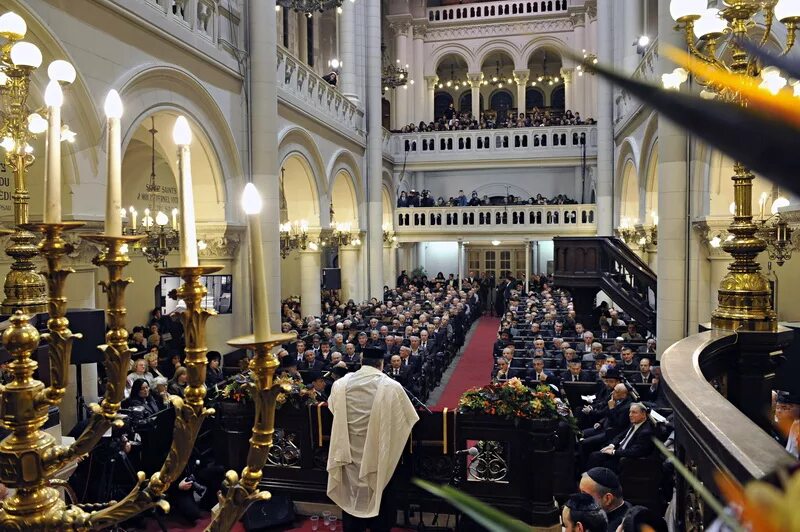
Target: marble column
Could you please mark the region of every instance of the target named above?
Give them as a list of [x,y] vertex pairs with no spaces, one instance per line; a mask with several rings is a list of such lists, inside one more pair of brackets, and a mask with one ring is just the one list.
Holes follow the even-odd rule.
[[[253,150],[251,156],[251,178],[263,198],[264,208],[260,216],[261,221],[269,303],[270,323],[276,333],[280,328],[280,266],[281,262],[278,227],[280,220],[277,138],[277,92],[276,73],[277,69],[276,40],[276,10],[271,2],[252,2],[250,14],[250,32],[251,68],[249,97],[252,116],[250,135]],[[240,260],[247,260],[248,249],[241,249],[239,255]]]
[[521,113],[526,112],[526,91],[527,85],[530,75],[530,71],[526,69],[522,70],[513,70],[514,79],[517,84],[517,113]]
[[464,276],[464,246],[463,239],[458,239],[458,274],[457,272],[458,280],[458,284],[459,290],[461,290]]
[[383,159],[382,148],[383,140],[382,115],[381,59],[381,2],[368,2],[366,7],[367,51],[366,101],[367,105],[367,234],[364,240],[368,274],[367,287],[368,291],[365,295],[383,300],[383,249],[382,226],[383,213],[382,198],[382,181]]
[[[613,159],[614,149],[613,126],[613,98],[612,85],[604,79],[598,79],[597,100],[598,141],[597,154],[598,175],[597,180],[597,236],[611,236],[613,232],[614,200],[613,193]],[[613,64],[612,0],[597,0],[598,58],[601,63],[607,65]]]
[[394,243],[385,243],[383,248],[384,276],[384,284],[390,287],[393,287],[397,277],[397,255]]
[[357,303],[362,302],[365,298],[361,295],[360,290],[359,274],[360,270],[360,254],[361,248],[354,246],[343,246],[339,248],[339,266],[341,271],[342,301],[346,301],[352,299]]
[[623,16],[624,20],[623,25],[623,70],[628,73],[633,73],[637,67],[641,57],[637,51],[637,46],[634,44],[642,34],[642,27],[643,17],[642,2],[636,1],[628,1],[623,4]]
[[575,100],[574,91],[574,69],[570,68],[561,68],[560,73],[561,77],[563,78],[565,91],[565,110],[574,110],[574,104]]
[[356,48],[356,44],[355,3],[347,1],[342,4],[342,12],[339,16],[341,27],[340,36],[341,34],[341,63],[339,81],[339,86],[344,96],[357,105],[361,104],[357,89],[356,66],[357,61]]
[[321,253],[318,249],[314,250],[308,248],[300,252],[301,305],[302,316],[317,316],[321,315]]
[[480,120],[480,90],[482,79],[482,72],[476,73],[468,73],[468,78],[471,89],[471,111],[473,119]]
[[531,277],[531,243],[528,239],[525,242],[525,292],[529,291],[529,285]]
[[297,19],[298,35],[298,57],[302,63],[308,63],[308,26],[307,17],[301,13],[296,14]]
[[[363,105],[365,106],[367,85],[366,78],[367,46],[366,10],[365,2],[354,2],[355,11],[356,29],[355,33],[356,37],[356,91]],[[378,52],[380,55],[380,47]]]
[[[571,104],[565,107],[575,112],[579,112],[583,117],[588,118],[585,101],[586,97],[586,74],[579,75],[573,70],[572,82],[571,83],[573,97]],[[572,20],[574,25],[573,32],[576,53],[590,52],[586,47],[586,22],[584,13],[577,13],[573,15]]]
[[[411,25],[406,22],[391,23],[391,27],[395,32],[395,43],[396,65],[402,68],[408,63],[407,46],[409,26]],[[394,89],[394,96],[397,100],[396,106],[397,118],[397,127],[401,127],[408,124],[409,120],[408,109],[408,98],[407,85]]]
[[413,25],[413,61],[412,68],[414,85],[411,97],[414,104],[413,120],[417,124],[421,121],[430,121],[427,117],[427,108],[425,103],[426,97],[426,87],[424,77],[424,67],[425,59],[424,40],[427,30],[427,25],[423,23]]
[[[658,209],[659,221],[657,267],[658,277],[657,314],[657,331],[659,356],[666,348],[687,335],[685,322],[687,315],[686,283],[688,283],[686,266],[687,182],[687,138],[685,132],[662,116],[658,122]],[[672,71],[675,67],[663,52],[670,46],[681,48],[685,46],[682,34],[674,30],[672,19],[669,13],[669,3],[663,1],[658,7],[660,57],[657,67],[657,75]]]
[[439,80],[437,75],[425,76],[426,87],[427,91],[425,101],[426,116],[425,118],[426,122],[435,121],[436,117],[434,115],[434,106],[435,90]]

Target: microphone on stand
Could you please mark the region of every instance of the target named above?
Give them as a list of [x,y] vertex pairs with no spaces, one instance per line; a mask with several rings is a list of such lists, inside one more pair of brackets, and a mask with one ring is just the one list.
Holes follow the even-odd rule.
[[421,408],[429,414],[433,413],[432,412],[425,403],[418,398],[407,388],[401,384],[402,387],[407,395],[411,401],[417,408]]
[[480,451],[475,447],[473,446],[469,448],[461,450],[455,452],[455,456],[456,455],[468,454],[469,456],[474,457],[478,455]]

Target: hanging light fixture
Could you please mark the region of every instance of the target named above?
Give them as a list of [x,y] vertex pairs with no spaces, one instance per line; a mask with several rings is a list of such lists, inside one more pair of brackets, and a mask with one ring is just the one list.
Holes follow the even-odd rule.
[[151,119],[151,127],[148,131],[151,136],[151,172],[149,182],[145,185],[145,190],[150,201],[150,207],[144,209],[141,224],[137,226],[138,212],[132,205],[127,213],[123,208],[121,215],[125,221],[129,213],[131,222],[124,229],[124,234],[135,235],[143,235],[146,237],[135,244],[135,248],[139,249],[146,259],[148,263],[166,266],[166,259],[169,253],[178,249],[180,237],[177,224],[178,209],[171,209],[172,222],[170,227],[170,219],[164,212],[156,210],[156,197],[162,190],[161,186],[156,183],[155,158],[155,137],[158,132],[155,127],[154,115]]
[[530,84],[533,86],[541,85],[542,86],[547,85],[551,86],[561,81],[560,77],[556,75],[552,75],[548,74],[547,63],[547,56],[545,50],[543,57],[542,74],[536,77],[536,79]]
[[382,79],[381,81],[384,94],[387,90],[404,86],[408,83],[409,65],[399,65],[399,59],[396,63],[392,63],[388,58],[385,42],[381,44],[382,58]]

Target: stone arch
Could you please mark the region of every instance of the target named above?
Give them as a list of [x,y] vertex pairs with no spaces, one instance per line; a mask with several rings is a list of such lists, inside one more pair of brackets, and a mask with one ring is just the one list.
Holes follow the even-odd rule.
[[658,118],[654,113],[649,119],[646,125],[642,143],[639,168],[639,181],[641,188],[641,203],[643,210],[640,217],[647,225],[653,222],[652,214],[658,212],[658,135]]
[[357,194],[357,187],[353,176],[346,168],[340,168],[333,177],[331,182],[330,193],[331,204],[333,208],[336,223],[350,223],[352,232],[360,231],[359,204]]
[[306,192],[311,194],[310,198],[300,199],[305,206],[303,210],[309,218],[306,218],[312,226],[321,226],[327,219],[327,208],[321,207],[321,198],[327,197],[328,191],[325,166],[318,148],[314,140],[306,130],[291,125],[278,133],[278,159],[282,165],[290,156],[298,156],[303,163],[306,177],[310,178],[309,186]]
[[301,152],[293,151],[282,160],[280,169],[282,182],[282,196],[279,202],[281,210],[281,223],[304,220],[311,227],[320,227],[320,206],[316,188],[316,178],[312,165],[306,157]]
[[[127,136],[122,163],[122,206],[135,208],[139,214],[139,222],[144,219],[144,209],[150,208],[154,217],[159,210],[168,215],[174,209],[179,207],[177,149],[172,139],[172,129],[177,118],[183,112],[166,106],[158,106],[148,115],[143,117]],[[226,222],[225,206],[226,200],[221,167],[211,142],[203,129],[191,117],[187,117],[193,134],[191,149],[192,186],[194,192],[194,208],[198,222]],[[155,176],[155,184],[161,188],[155,194],[146,188],[151,178],[151,171]]]
[[468,72],[476,72],[475,68],[479,68],[479,63],[476,67],[475,55],[469,47],[459,43],[449,43],[438,48],[434,49],[428,57],[425,67],[426,76],[436,75],[439,64],[447,55],[456,55],[466,62]]
[[[620,207],[620,219],[624,217],[633,218],[639,218],[639,184],[638,173],[634,175],[630,175],[631,169],[636,172],[639,167],[639,148],[634,138],[627,137],[623,142],[619,149],[616,164],[617,174],[615,177],[615,188]],[[634,191],[630,188],[631,184],[635,184],[635,200],[631,195]],[[636,208],[636,212],[629,212],[629,208],[635,204]]]
[[[215,167],[211,169],[211,183],[205,183],[214,190],[215,199],[224,213],[224,220],[235,220],[241,216],[235,202],[227,201],[227,198],[236,198],[244,185],[244,177],[238,147],[225,117],[215,100],[198,79],[188,72],[173,66],[155,65],[146,65],[127,73],[117,84],[125,109],[122,121],[124,151],[140,127],[152,114],[164,112],[171,115],[184,114],[192,125],[196,139],[210,161],[215,161]],[[165,91],[170,95],[171,101],[163,102]],[[171,137],[171,130],[162,133]]]
[[514,69],[525,69],[526,65],[520,52],[519,48],[510,41],[503,39],[494,39],[484,43],[475,50],[476,64],[478,69],[483,69],[486,58],[495,52],[504,52],[511,58]]
[[566,51],[570,49],[566,42],[556,37],[549,35],[545,35],[536,37],[527,43],[520,51],[520,55],[524,60],[524,64],[519,68],[523,68],[527,69],[529,60],[533,54],[541,48],[547,48],[552,49],[559,54],[560,60],[564,61]]
[[[355,196],[356,208],[359,218],[366,216],[366,212],[360,212],[365,203],[365,192],[363,186],[363,179],[360,167],[353,153],[345,149],[341,149],[335,153],[328,166],[326,175],[328,180],[328,205],[324,207],[329,207],[333,197],[333,191],[334,181],[336,177],[341,171],[345,171],[351,178]],[[329,208],[324,208],[323,219],[330,223],[329,216]]]

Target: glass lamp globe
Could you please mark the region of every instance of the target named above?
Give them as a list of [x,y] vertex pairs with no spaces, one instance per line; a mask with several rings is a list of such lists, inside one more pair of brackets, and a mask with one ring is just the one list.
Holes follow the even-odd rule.
[[779,209],[786,207],[790,205],[790,201],[784,196],[781,196],[774,200],[771,206],[771,213],[774,215],[779,213]]
[[700,16],[704,12],[707,7],[707,2],[704,0],[671,0],[669,8],[671,17],[677,21],[681,21],[687,18],[691,17],[695,18]]
[[800,1],[796,0],[779,0],[774,7],[774,17],[784,23],[789,22],[796,22],[800,20]]
[[66,84],[70,84],[74,82],[76,78],[76,71],[73,65],[67,61],[63,60],[54,60],[48,67],[48,75],[49,79]]
[[168,216],[163,212],[159,211],[156,216],[155,221],[158,226],[166,226],[169,221]]
[[694,28],[695,35],[698,39],[707,38],[712,38],[724,32],[727,27],[727,22],[719,16],[719,10],[712,8],[704,11],[700,18],[695,21]]
[[13,12],[8,12],[0,16],[0,35],[9,40],[18,40],[24,38],[27,30],[27,26],[25,20],[17,14]]
[[42,54],[37,46],[31,43],[23,41],[21,41],[14,44],[10,51],[10,57],[13,64],[18,67],[38,68],[42,62]]

